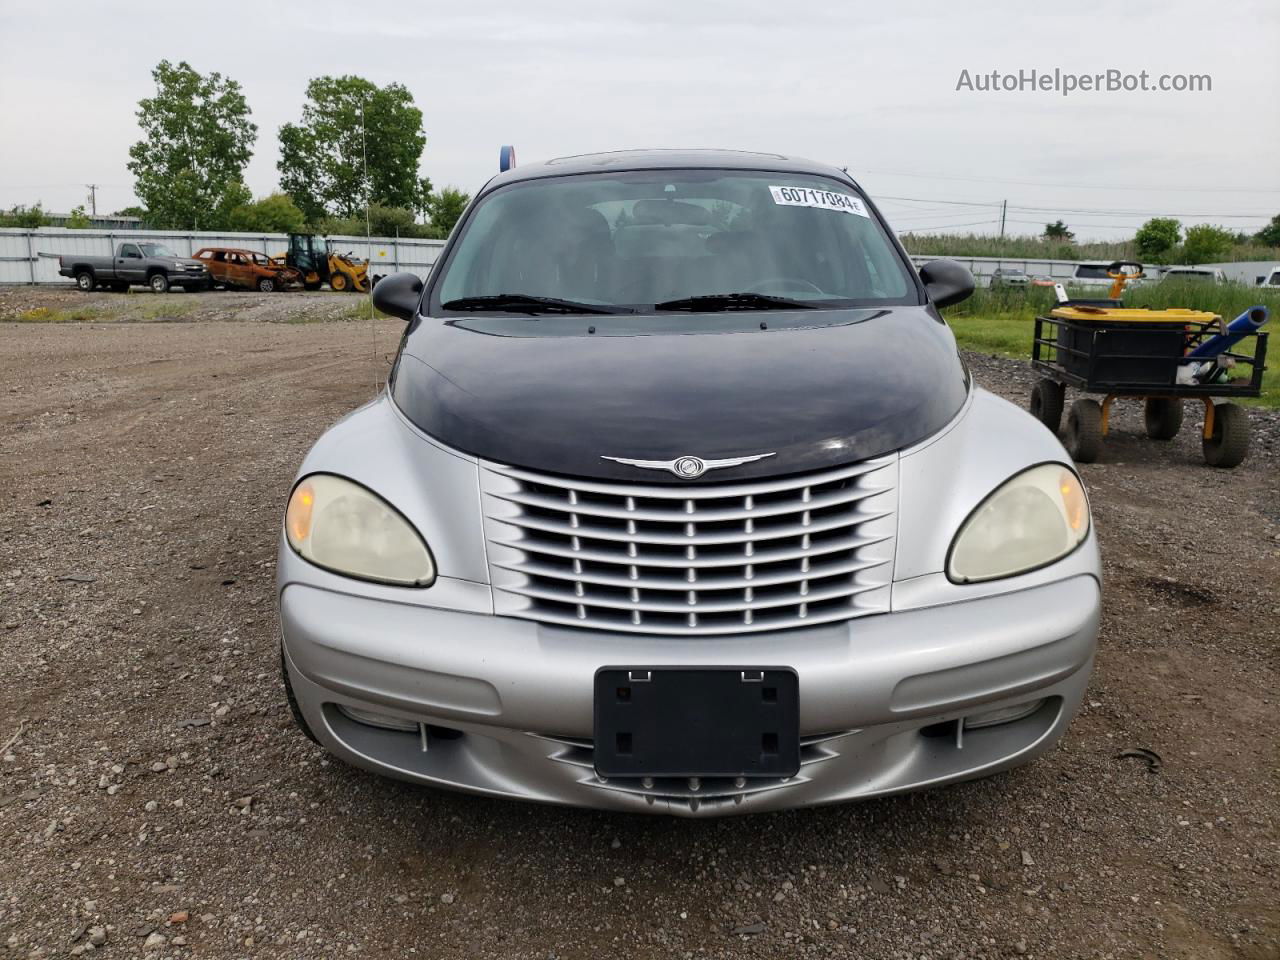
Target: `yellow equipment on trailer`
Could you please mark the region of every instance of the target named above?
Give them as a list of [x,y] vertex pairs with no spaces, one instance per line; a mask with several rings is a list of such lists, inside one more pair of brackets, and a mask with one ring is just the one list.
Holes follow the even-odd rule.
[[[1180,431],[1185,397],[1202,400],[1205,412],[1201,446],[1204,458],[1211,466],[1234,467],[1244,460],[1249,446],[1249,422],[1242,407],[1232,403],[1214,403],[1213,397],[1259,397],[1265,364],[1267,334],[1258,330],[1267,319],[1266,307],[1254,307],[1227,325],[1215,313],[1181,308],[1157,309],[1125,307],[1119,297],[1128,282],[1143,276],[1140,263],[1115,262],[1108,269],[1112,296],[1104,300],[1068,299],[1059,285],[1059,305],[1035,320],[1031,365],[1044,376],[1032,387],[1030,412],[1056,433],[1061,425],[1066,388],[1102,395],[1102,402],[1081,396],[1068,409],[1064,442],[1076,462],[1094,462],[1109,428],[1111,407],[1118,396],[1142,397],[1146,432],[1151,439],[1170,440]],[[1230,372],[1240,364],[1252,369],[1248,379],[1230,379]],[[1248,339],[1255,339],[1253,353],[1233,352],[1231,348]]]

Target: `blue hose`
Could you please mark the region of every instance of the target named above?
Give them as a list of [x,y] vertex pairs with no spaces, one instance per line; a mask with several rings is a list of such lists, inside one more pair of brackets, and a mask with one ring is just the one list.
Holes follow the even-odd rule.
[[1269,311],[1265,305],[1258,305],[1248,309],[1227,325],[1226,332],[1213,336],[1189,352],[1186,357],[1195,358],[1208,358],[1218,356],[1227,351],[1247,336],[1251,335],[1264,325],[1269,320]]

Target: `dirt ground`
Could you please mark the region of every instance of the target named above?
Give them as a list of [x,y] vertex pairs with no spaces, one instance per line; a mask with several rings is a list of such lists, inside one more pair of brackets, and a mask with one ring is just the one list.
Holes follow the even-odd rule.
[[369,314],[368,297],[351,292],[289,290],[270,293],[231,291],[186,292],[177,288],[159,296],[142,287],[131,288],[126,294],[99,290],[86,295],[69,286],[0,286],[0,321],[55,323],[68,322],[142,322],[165,323],[222,321],[292,323],[345,319]]
[[[1257,412],[1254,456],[1235,472],[1204,467],[1193,423],[1169,445],[1141,440],[1133,409],[1121,408],[1101,463],[1084,467],[1107,567],[1102,645],[1087,704],[1058,750],[1010,774],[942,790],[838,807],[705,822],[603,814],[439,793],[375,777],[330,760],[291,725],[279,677],[272,567],[284,497],[303,452],[331,421],[373,395],[401,331],[396,322],[257,323],[345,315],[352,301],[329,294],[94,295],[87,300],[201,302],[176,322],[0,323],[0,944],[14,957],[96,954],[159,957],[593,957],[1168,958],[1280,958],[1280,753],[1276,737],[1280,580],[1280,419]],[[970,357],[980,382],[1021,402],[1031,380],[1018,363]],[[78,293],[0,291],[0,317]],[[1133,747],[1153,751],[1159,762],[1122,754]]]

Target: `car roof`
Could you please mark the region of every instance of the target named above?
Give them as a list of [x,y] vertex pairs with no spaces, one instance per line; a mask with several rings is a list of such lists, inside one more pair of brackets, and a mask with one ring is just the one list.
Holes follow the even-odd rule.
[[259,252],[243,248],[221,247],[214,246],[200,248],[199,252],[216,252],[235,253],[255,255],[264,255]]
[[487,186],[493,187],[519,181],[575,174],[602,172],[671,169],[723,169],[764,170],[782,173],[799,173],[830,176],[846,180],[850,179],[847,173],[836,167],[800,158],[770,153],[715,149],[645,149],[596,153],[561,157],[514,168],[493,178]]

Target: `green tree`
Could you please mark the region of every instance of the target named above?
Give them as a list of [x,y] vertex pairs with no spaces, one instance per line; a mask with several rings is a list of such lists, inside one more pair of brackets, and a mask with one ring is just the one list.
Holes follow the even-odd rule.
[[316,226],[321,232],[332,235],[365,236],[368,229],[368,235],[381,237],[426,238],[435,236],[431,226],[417,222],[413,211],[403,208],[374,204],[369,207],[367,222],[363,209],[355,217],[326,218],[317,222]]
[[47,215],[38,201],[35,205],[29,207],[21,205],[17,205],[7,211],[0,210],[0,227],[36,228],[47,225],[49,221]]
[[1060,219],[1052,223],[1046,224],[1043,233],[1043,237],[1047,239],[1070,241],[1074,238],[1074,233],[1068,229],[1066,224]]
[[1257,242],[1266,245],[1280,247],[1280,214],[1273,216],[1268,225],[1258,232],[1254,238]]
[[288,195],[278,192],[255,201],[235,207],[228,215],[227,226],[231,230],[245,232],[290,233],[303,232],[307,223],[303,213]]
[[1233,243],[1233,236],[1231,232],[1221,227],[1207,224],[1201,224],[1187,228],[1182,251],[1182,263],[1187,264],[1200,264],[1214,262],[1227,253]]
[[[292,196],[312,223],[328,216],[351,218],[363,215],[366,202],[421,212],[430,193],[430,180],[418,176],[418,165],[426,140],[422,125],[422,112],[415,105],[411,92],[396,82],[381,88],[358,76],[322,77],[310,80],[300,124],[284,124],[279,131],[281,157],[278,163],[282,188]],[[364,174],[367,156],[368,183]]]
[[155,97],[140,100],[137,114],[144,138],[131,146],[128,167],[136,179],[134,191],[148,212],[148,220],[157,227],[186,229],[223,227],[232,209],[251,202],[251,195],[241,180],[257,134],[257,126],[250,121],[250,110],[237,82],[216,72],[202,75],[185,62],[174,65],[163,59],[152,72],[158,90]]
[[433,236],[440,239],[447,238],[461,216],[470,200],[470,196],[457,188],[450,186],[429,195],[426,204],[426,213],[430,223]]
[[1151,218],[1135,234],[1135,249],[1141,258],[1158,263],[1165,263],[1169,254],[1175,249],[1181,237],[1181,226],[1178,220],[1171,218]]
[[70,213],[64,226],[68,228],[77,229],[84,229],[88,228],[93,224],[90,218],[87,214],[83,205],[74,208]]

